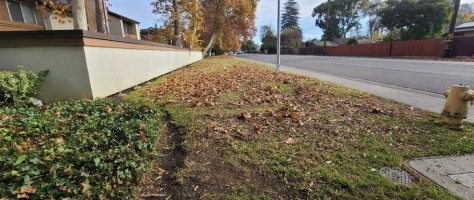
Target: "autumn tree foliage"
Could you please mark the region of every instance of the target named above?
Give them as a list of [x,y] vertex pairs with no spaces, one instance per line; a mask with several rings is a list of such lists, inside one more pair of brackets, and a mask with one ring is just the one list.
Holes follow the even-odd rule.
[[241,44],[241,40],[246,41],[255,35],[256,31],[255,22],[255,13],[257,6],[258,0],[211,0],[207,1],[203,1],[203,5],[206,15],[204,24],[203,39],[207,45],[205,47],[205,52],[208,52],[211,46],[214,45],[225,50],[232,50],[239,49]]
[[[152,4],[154,7],[154,13],[162,16],[164,20],[162,28],[165,32],[160,34],[164,40],[173,40],[177,41],[181,40],[185,43],[191,44],[197,49],[202,48],[206,54],[213,46],[223,50],[235,50],[239,49],[241,45],[241,41],[246,41],[255,35],[256,30],[254,21],[258,0],[155,0]],[[174,41],[172,44],[177,45]]]
[[55,19],[57,19],[59,23],[63,24],[67,22],[63,19],[67,17],[67,13],[66,11],[70,8],[70,4],[66,2],[58,0],[50,0],[48,1],[44,1],[40,2],[36,1],[36,9],[43,13],[45,13],[48,8],[52,10],[52,14],[56,14],[61,17],[57,18]]
[[457,24],[465,23],[466,22],[470,22],[474,20],[473,15],[474,17],[474,10],[473,12],[474,3],[473,6],[472,6],[466,3],[462,4],[461,3],[458,14],[456,21]]
[[156,0],[151,3],[153,7],[153,13],[159,15],[163,18],[163,24],[160,29],[158,29],[155,37],[160,39],[155,42],[161,42],[183,47],[183,46],[199,48],[201,42],[199,39],[199,34],[196,32],[201,30],[202,18],[203,14],[199,4],[198,0]]
[[[59,16],[60,17],[55,17],[52,19],[59,20],[57,21],[62,24],[69,23],[73,23],[70,20],[66,21],[66,19],[68,16],[68,12],[71,11],[71,0],[47,0],[43,1],[35,1],[36,5],[36,9],[45,14],[48,9],[51,13]],[[97,32],[104,33],[106,32],[106,19],[104,9],[108,11],[108,9],[105,5],[109,0],[89,0],[94,1],[96,18],[97,28]],[[76,0],[79,1],[87,1],[85,0]],[[74,10],[72,10],[72,11],[74,15]]]

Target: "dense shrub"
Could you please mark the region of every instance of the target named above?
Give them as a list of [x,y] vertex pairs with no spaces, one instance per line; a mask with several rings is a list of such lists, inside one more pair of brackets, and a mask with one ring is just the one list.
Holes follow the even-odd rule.
[[25,71],[22,66],[18,66],[18,71],[13,72],[11,71],[6,71],[0,72],[0,105],[5,104],[18,104],[25,101],[27,99],[27,95],[36,94],[41,83],[43,78],[47,75],[48,71],[44,71],[37,74],[33,72],[29,71]]
[[350,38],[347,43],[347,45],[354,45],[358,44],[358,40],[355,38]]
[[153,157],[153,150],[159,124],[160,113],[141,103],[133,104],[109,100],[102,100],[90,101],[82,100],[51,104],[47,106],[35,107],[4,106],[0,108],[0,197],[17,198],[27,196],[31,199],[59,199],[63,198],[80,199],[134,199],[137,186],[142,174]]

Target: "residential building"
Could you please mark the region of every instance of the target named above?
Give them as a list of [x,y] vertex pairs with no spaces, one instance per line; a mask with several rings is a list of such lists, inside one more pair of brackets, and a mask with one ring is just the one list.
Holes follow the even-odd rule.
[[[43,13],[36,9],[35,8],[35,0],[0,0],[0,31],[24,31],[47,30],[73,30],[73,18],[69,15],[63,18],[62,18],[56,14],[53,14],[49,8]],[[110,11],[108,14],[109,34],[136,39],[140,39],[139,28],[139,22],[121,15]],[[85,0],[87,16],[88,30],[91,31],[97,32],[96,12],[97,12],[94,0]],[[64,22],[60,23],[60,18]]]
[[141,39],[139,26],[139,22],[134,20],[118,14],[114,12],[109,11],[108,15],[109,17],[109,26],[110,34],[129,38],[136,39]]
[[455,31],[455,36],[474,36],[474,22],[467,22],[462,24],[456,26],[454,33]]

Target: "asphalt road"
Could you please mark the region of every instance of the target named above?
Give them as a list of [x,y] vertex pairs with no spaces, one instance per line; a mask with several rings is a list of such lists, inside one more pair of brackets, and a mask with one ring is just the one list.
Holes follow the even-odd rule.
[[[448,89],[454,84],[461,84],[468,85],[474,88],[474,62],[459,62],[437,61],[406,59],[393,59],[371,58],[349,57],[334,57],[312,56],[282,55],[281,60],[281,65],[304,69],[338,76],[348,78],[359,79],[399,87],[405,88],[409,90],[417,90],[437,94],[441,94]],[[246,54],[237,56],[244,58],[257,61],[276,64],[276,55]]]

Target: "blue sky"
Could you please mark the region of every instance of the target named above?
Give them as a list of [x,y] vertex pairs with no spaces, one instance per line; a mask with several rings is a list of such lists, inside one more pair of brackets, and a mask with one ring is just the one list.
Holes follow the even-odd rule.
[[[160,24],[159,16],[152,14],[152,6],[149,4],[154,0],[110,0],[111,5],[110,10],[125,16],[141,22],[140,28],[146,28],[154,26],[155,23]],[[314,7],[325,1],[326,0],[297,0],[300,7],[300,26],[303,31],[303,40],[314,38],[320,39],[322,34],[322,30],[314,26],[314,18],[311,17],[311,13]],[[276,31],[277,17],[277,0],[260,0],[257,10],[256,26],[259,28],[264,25],[271,25]],[[260,38],[257,31],[257,34],[254,39],[255,42],[260,43]],[[474,3],[474,0],[461,0],[461,3]],[[282,6],[286,0],[281,0]]]

